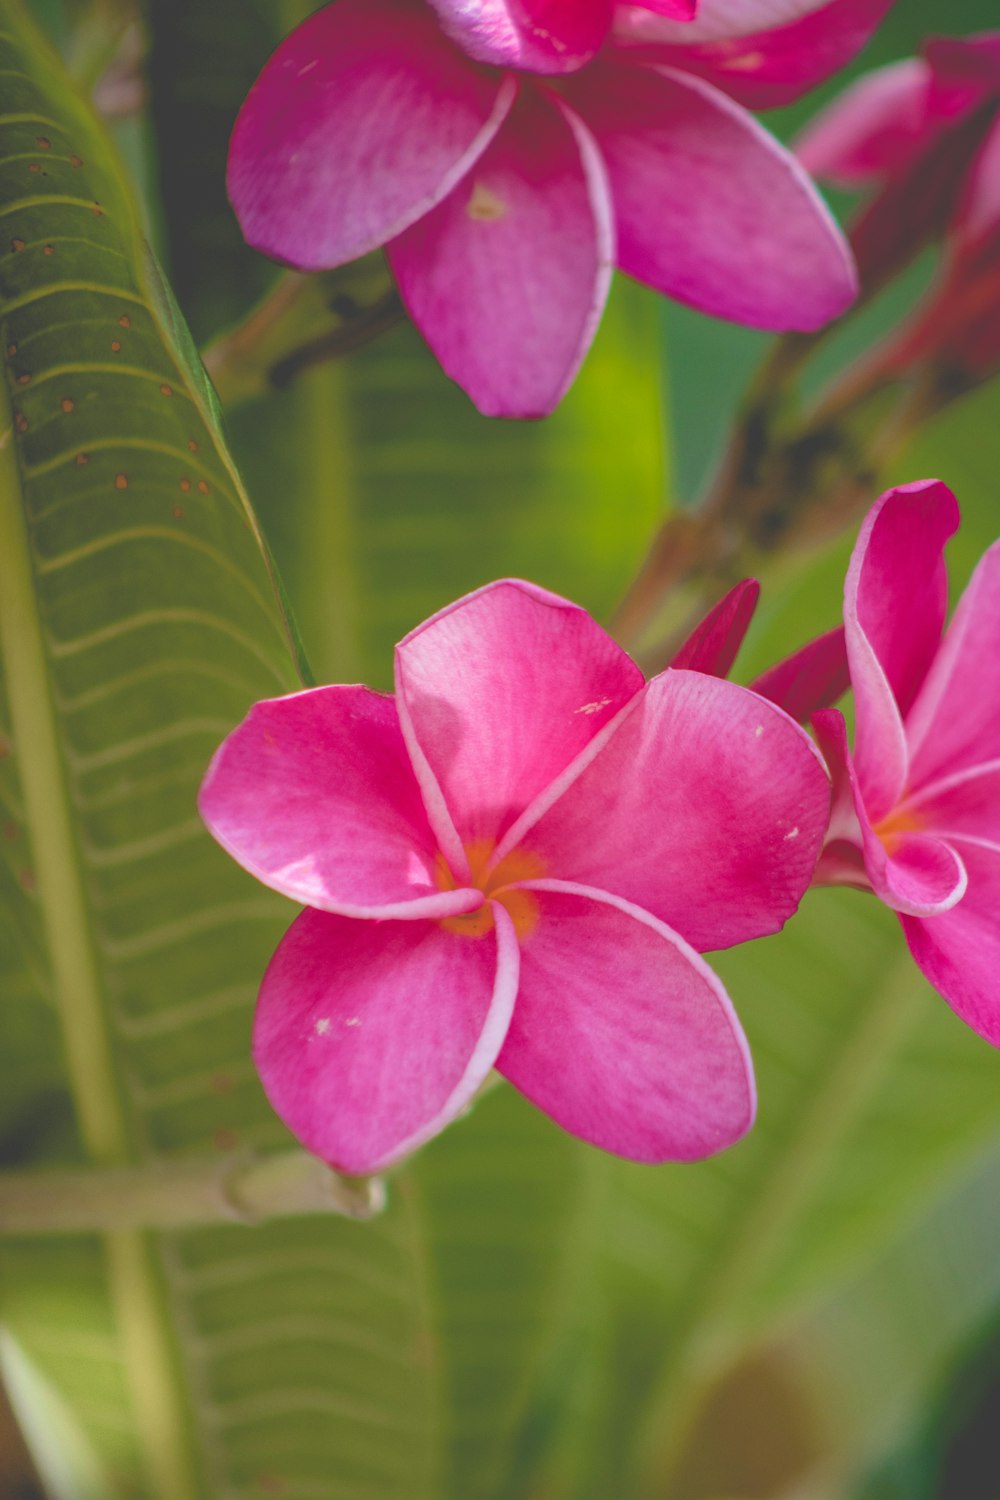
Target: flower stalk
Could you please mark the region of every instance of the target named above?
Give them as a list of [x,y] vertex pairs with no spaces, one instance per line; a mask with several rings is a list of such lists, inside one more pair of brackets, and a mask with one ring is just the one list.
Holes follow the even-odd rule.
[[335,1173],[322,1162],[301,1151],[295,1150],[259,1157],[242,1153],[221,1158],[201,1158],[136,1167],[29,1172],[0,1172],[0,1236],[10,1236],[132,1230],[177,1230],[227,1222],[253,1224],[277,1218],[313,1214],[332,1214],[367,1220],[380,1212],[385,1202],[384,1184],[377,1178],[346,1178]]

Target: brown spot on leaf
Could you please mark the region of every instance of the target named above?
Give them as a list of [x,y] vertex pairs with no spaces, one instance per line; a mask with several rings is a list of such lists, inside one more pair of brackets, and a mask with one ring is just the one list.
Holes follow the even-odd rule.
[[210,487],[204,479],[198,481],[198,489],[201,494],[207,496],[210,492]]
[[75,462],[77,466],[86,466],[89,462],[89,455],[85,452],[80,451],[75,455]]
[[124,472],[118,472],[115,476],[115,485],[116,489],[122,491],[127,489],[129,484],[128,477]]
[[175,505],[172,510],[172,515],[175,520],[181,520],[184,516],[184,509],[179,505]]
[[41,166],[37,163],[30,163],[28,167],[29,174],[39,174],[41,171]]
[[64,397],[60,403],[62,411],[66,413],[71,413],[75,408],[75,403],[72,398]]
[[131,327],[131,320],[128,314],[122,314],[117,321],[122,328],[127,329]]
[[21,412],[15,412],[14,422],[16,431],[20,434],[25,434],[29,429],[29,424],[25,415]]
[[39,149],[46,150],[51,149],[51,142],[49,138],[40,135],[36,137],[36,145]]
[[7,358],[12,359],[16,356],[18,349],[18,345],[12,342],[7,347]]
[[95,201],[92,206],[92,213],[95,217],[99,217],[103,216],[103,209],[101,205],[98,201]]
[[29,869],[23,869],[18,874],[18,880],[23,889],[28,892],[33,892],[36,887],[36,881],[34,872]]
[[11,252],[16,253],[25,250],[25,242],[22,238],[14,237],[11,241]]
[[43,255],[49,257],[55,254],[54,246],[50,243],[46,243],[43,247]]
[[188,447],[191,452],[195,452],[199,451],[199,444],[195,439],[191,438],[188,441]]
[[168,383],[162,383],[159,388],[161,394],[166,397],[169,397],[173,395],[173,389]]
[[192,483],[190,479],[185,477],[180,480],[179,487],[183,493],[189,493],[192,487]]
[[121,341],[115,338],[111,343],[111,350],[116,353],[121,351],[122,345]]
[[82,168],[84,164],[82,158],[75,154],[72,154],[69,159],[72,167],[76,169]]
[[32,376],[30,372],[22,372],[17,377],[17,383],[21,386],[26,386],[31,383]]

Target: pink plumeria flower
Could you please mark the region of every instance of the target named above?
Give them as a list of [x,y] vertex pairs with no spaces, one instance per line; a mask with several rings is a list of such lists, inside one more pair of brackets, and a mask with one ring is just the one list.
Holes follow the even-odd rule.
[[[692,8],[667,0],[637,8],[590,0],[339,0],[313,15],[283,42],[250,92],[234,129],[229,162],[229,192],[248,242],[276,259],[306,271],[336,267],[383,245],[406,307],[445,370],[486,414],[531,417],[550,412],[569,387],[600,321],[614,265],[659,291],[720,317],[768,329],[815,329],[843,311],[857,294],[855,271],[843,238],[799,163],[735,101],[733,94],[763,70],[790,95],[841,63],[874,28],[892,0],[866,0],[868,15],[858,20],[858,0],[703,0],[697,22],[669,18]],[[635,34],[636,13],[656,24],[655,37]]]
[[722,986],[699,954],[779,930],[810,882],[829,812],[829,780],[810,740],[784,713],[746,689],[691,670],[670,670],[646,684],[634,663],[582,609],[531,584],[507,579],[467,596],[417,628],[397,647],[395,698],[357,686],[330,686],[258,704],[218,751],[201,790],[200,811],[217,839],[256,877],[307,906],[282,941],[263,980],[255,1027],[254,1058],[275,1111],[311,1151],[348,1173],[374,1172],[413,1150],[465,1109],[493,1067],[567,1130],[609,1151],[641,1161],[699,1158],[735,1142],[753,1123],[754,1090],[747,1044]]
[[911,952],[926,977],[968,1024],[996,1045],[1000,1040],[1000,542],[983,556],[942,639],[948,598],[943,546],[960,522],[954,494],[938,481],[926,481],[889,491],[876,503],[863,526],[850,564],[845,591],[845,625],[856,712],[855,752],[848,752],[844,719],[834,710],[818,714],[813,722],[834,775],[835,799],[828,841],[816,875],[820,882],[868,887],[898,914]]
[[970,176],[982,151],[1000,152],[1000,31],[964,38],[935,38],[927,43],[922,54],[865,75],[816,118],[797,143],[798,157],[813,175],[844,187],[868,190],[868,201],[850,232],[864,285],[874,289],[932,241],[944,236],[966,238],[980,227],[966,220],[981,218],[986,206],[970,188]]

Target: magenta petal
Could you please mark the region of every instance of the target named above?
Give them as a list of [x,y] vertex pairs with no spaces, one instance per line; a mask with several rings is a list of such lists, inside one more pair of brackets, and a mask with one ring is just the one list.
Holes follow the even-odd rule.
[[958,526],[958,508],[950,489],[934,480],[889,490],[872,508],[858,535],[845,585],[845,629],[856,708],[855,763],[866,806],[873,823],[885,816],[902,797],[909,778],[907,746],[901,717],[911,705],[938,646],[947,603],[947,579],[943,556],[943,544]]
[[404,639],[396,650],[396,679],[401,711],[417,764],[422,760],[442,792],[463,842],[497,839],[536,795],[549,785],[643,688],[642,673],[621,648],[581,608],[534,585],[506,579],[470,595],[436,615]]
[[751,1127],[756,1107],[748,1046],[721,983],[695,952],[671,930],[646,912],[597,890],[551,881],[529,883],[540,909],[538,926],[522,946],[519,1001],[496,1066],[516,1087],[569,1132],[610,1152],[641,1162],[699,1159],[731,1145]]
[[968,873],[968,886],[964,898],[948,912],[925,920],[903,916],[901,921],[912,955],[925,976],[966,1023],[995,1046],[1000,1044],[1000,991],[997,980],[1000,969],[1000,845],[964,839],[956,845]]
[[984,838],[1000,845],[1000,758],[959,771],[926,785],[904,805],[922,825],[945,839],[963,835]]
[[940,649],[906,724],[912,758],[911,787],[915,792],[930,781],[1000,757],[1000,543],[993,544],[980,561],[958,605]]
[[907,833],[887,838],[883,847],[886,856],[880,869],[868,860],[869,873],[875,894],[897,912],[925,918],[949,910],[964,897],[967,886],[967,874],[962,860],[949,843],[929,834]]
[[764,673],[751,684],[752,689],[776,704],[798,722],[805,723],[814,713],[835,703],[850,687],[850,678],[844,627],[837,628],[814,640]]
[[[655,10],[660,7],[643,4],[620,4],[615,27],[646,24],[648,37],[662,43],[683,46],[691,42],[700,42],[746,36],[788,25],[807,16],[820,15],[830,7],[830,0],[699,0],[694,18],[688,21],[673,22],[643,17],[643,12]],[[870,7],[879,0],[865,0]]]
[[674,70],[598,65],[570,84],[571,96],[596,135],[608,167],[618,224],[619,268],[663,292],[711,314],[754,326],[776,329],[816,329],[846,309],[857,293],[853,264],[844,239],[816,191],[795,159],[744,110],[702,80]]
[[684,668],[720,677],[727,676],[737,656],[753,617],[760,594],[760,585],[756,580],[746,579],[737,584],[713,607],[676,652],[669,665],[674,668]]
[[431,0],[449,34],[472,56],[484,63],[542,73],[561,73],[574,70],[589,60],[603,43],[610,24],[612,0]]
[[323,687],[257,704],[217,751],[198,796],[201,814],[213,835],[258,880],[305,904],[358,917],[442,917],[481,906],[481,896],[472,890],[439,892],[434,880],[435,842],[403,738],[394,702],[362,687]]
[[523,845],[560,878],[607,890],[648,910],[701,951],[724,947],[778,930],[796,907],[810,880],[828,819],[830,786],[820,758],[808,736],[781,712],[744,688],[696,672],[669,670],[650,682],[645,692],[572,786],[522,834]]
[[486,415],[536,418],[552,410],[570,385],[596,331],[608,292],[614,253],[612,210],[604,166],[590,136],[572,112],[533,89],[524,89],[503,130],[449,197],[387,247],[389,260],[407,308],[443,367]]
[[294,922],[277,950],[263,980],[254,1027],[254,1059],[271,1103],[286,1124],[308,1149],[345,1173],[367,1173],[381,1169],[433,1136],[467,1105],[491,1069],[507,1030],[518,985],[518,949],[510,918],[497,907],[495,934],[476,938],[448,932],[436,923],[354,921],[308,909]]
[[338,0],[304,21],[281,45],[266,66],[242,108],[231,141],[228,176],[229,194],[247,240],[265,253],[304,270],[325,269],[352,260],[387,241],[441,200],[482,152],[508,112],[515,93],[514,83],[473,66],[443,38],[431,12],[404,0]]
[[931,71],[924,59],[910,58],[862,76],[811,121],[796,142],[796,153],[811,175],[848,187],[859,186],[904,166],[922,146],[934,138],[941,125],[928,112]]
[[697,74],[749,109],[759,110],[789,104],[846,65],[876,29],[895,0],[832,0],[801,15],[802,7],[770,6],[773,19],[764,22],[768,29],[748,28],[754,6],[730,5],[729,13],[739,27],[738,35],[725,35],[703,10],[694,26],[684,28],[676,44],[662,48],[658,61]]

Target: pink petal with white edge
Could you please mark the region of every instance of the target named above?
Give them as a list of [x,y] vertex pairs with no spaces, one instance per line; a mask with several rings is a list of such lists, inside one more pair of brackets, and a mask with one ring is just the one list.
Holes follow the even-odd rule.
[[928,112],[931,71],[926,60],[913,57],[877,70],[857,80],[810,122],[795,143],[796,155],[813,176],[847,187],[861,186],[903,166],[940,127]]
[[844,627],[837,628],[812,641],[761,675],[750,684],[752,689],[781,708],[799,723],[805,723],[814,713],[835,703],[850,687],[850,677]]
[[756,580],[748,579],[737,584],[715,605],[695,628],[671,660],[670,666],[697,671],[720,677],[726,677],[733,665],[753,617],[760,594],[760,585]]
[[1000,845],[1000,757],[989,762],[968,768],[924,786],[904,804],[903,810],[912,814],[918,825],[950,840],[954,836],[982,837]]
[[757,327],[806,330],[820,327],[848,307],[858,291],[847,243],[808,178],[793,157],[746,112],[704,81],[672,70],[597,64],[566,88],[597,138],[610,175],[618,226],[618,267],[666,294],[714,315]]
[[1000,541],[983,555],[958,605],[942,645],[906,722],[911,752],[911,790],[916,792],[931,781],[1000,757]]
[[955,844],[968,871],[968,888],[962,901],[947,913],[925,920],[902,916],[901,921],[910,950],[921,971],[964,1022],[993,1045],[1000,1046],[1000,989],[997,978],[1000,969],[1000,845],[986,841],[965,839]]
[[199,794],[199,810],[212,834],[239,863],[263,883],[304,904],[357,917],[441,917],[479,907],[482,897],[474,890],[439,892],[434,879],[435,843],[392,700],[361,687],[331,686],[258,703],[216,752]]
[[900,801],[910,778],[906,737],[901,717],[910,707],[938,647],[947,604],[947,577],[943,557],[944,542],[958,528],[959,514],[953,493],[937,481],[927,481],[890,490],[877,501],[862,525],[845,582],[845,633],[856,707],[855,764],[869,817],[876,823]]
[[604,165],[590,135],[562,102],[525,88],[499,136],[447,199],[387,247],[387,254],[407,309],[445,370],[487,416],[536,417],[550,413],[570,385],[596,331],[608,293],[614,254],[613,215]]
[[534,585],[515,579],[492,584],[442,611],[405,638],[396,649],[396,675],[399,709],[415,764],[441,788],[462,842],[497,840],[524,808],[583,752],[643,687],[642,673],[621,648],[579,607]]
[[704,674],[670,669],[655,679],[569,789],[547,809],[540,798],[537,821],[526,815],[522,843],[555,876],[605,890],[645,908],[701,951],[725,947],[779,930],[797,906],[810,881],[828,819],[831,788],[823,764],[808,736],[779,710],[746,689]]
[[[936,836],[936,830],[926,832],[912,831],[907,820],[874,826],[867,812],[858,777],[847,746],[844,722],[840,713],[826,712],[815,715],[814,728],[833,775],[834,793],[827,847],[816,871],[816,883],[858,883],[858,862],[835,846],[843,839],[856,844],[860,851],[868,884],[877,896],[893,910],[922,918],[951,909],[965,894],[967,877],[964,865],[950,843]],[[853,818],[844,806],[848,796],[853,802]]]
[[262,983],[254,1027],[253,1057],[273,1108],[306,1148],[345,1173],[378,1171],[435,1135],[468,1104],[492,1068],[507,1031],[518,985],[518,947],[508,913],[497,907],[494,933],[477,938],[449,932],[436,923],[359,922],[308,909],[294,922],[277,950]]
[[496,1068],[525,1095],[571,1133],[607,1151],[636,1161],[697,1160],[735,1143],[753,1123],[755,1104],[752,1068],[746,1040],[721,983],[702,960],[679,936],[647,912],[599,891],[559,881],[528,882],[539,908],[538,926],[522,946],[519,1000]]
[[556,74],[575,70],[591,59],[605,39],[611,20],[612,0],[431,0],[447,32],[472,58],[495,66]]
[[307,19],[277,49],[243,105],[232,136],[228,174],[229,194],[247,241],[262,252],[303,270],[326,269],[351,260],[386,242],[442,199],[484,150],[511,107],[517,84],[472,66],[441,34],[432,14],[406,0],[338,0]]
[[[738,36],[706,35],[711,25],[700,17],[693,27],[675,28],[667,45],[656,46],[657,23],[644,22],[638,12],[630,24],[616,29],[616,40],[626,46],[644,38],[647,44],[646,59],[698,74],[744,106],[759,111],[792,102],[846,65],[867,41],[895,0],[833,0],[820,8],[765,29],[740,30]],[[741,28],[747,7],[732,7],[732,13],[739,11]]]

